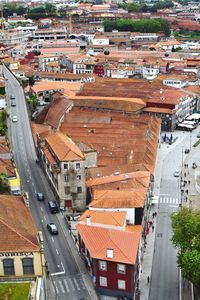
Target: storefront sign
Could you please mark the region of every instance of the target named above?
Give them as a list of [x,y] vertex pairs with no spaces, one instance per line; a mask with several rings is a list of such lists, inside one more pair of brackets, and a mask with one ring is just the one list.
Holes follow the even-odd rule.
[[11,253],[0,253],[0,257],[8,257],[23,256],[33,256],[34,255],[33,252],[15,252]]

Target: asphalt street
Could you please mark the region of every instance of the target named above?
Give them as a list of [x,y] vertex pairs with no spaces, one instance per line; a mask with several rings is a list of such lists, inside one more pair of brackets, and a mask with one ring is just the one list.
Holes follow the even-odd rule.
[[158,209],[157,226],[152,270],[149,300],[156,300],[160,299],[165,300],[175,300],[179,299],[179,270],[176,261],[177,251],[173,246],[171,241],[172,233],[170,215],[174,212],[176,212],[181,202],[180,191],[180,178],[174,177],[174,171],[177,170],[181,171],[185,158],[186,158],[185,149],[190,149],[196,140],[197,128],[192,133],[184,132],[172,133],[179,136],[178,140],[174,144],[170,145],[163,144],[159,150],[160,178],[160,185],[158,193],[159,197]]
[[[35,163],[36,158],[36,154],[28,115],[23,90],[16,78],[4,67],[3,67],[5,79],[7,77],[6,88],[7,104],[10,121],[9,126],[11,148],[13,149],[14,160],[16,164],[20,177],[22,185],[24,191],[28,192],[30,200],[30,205],[34,219],[36,223],[38,230],[42,231],[44,239],[45,258],[50,272],[50,276],[51,280],[49,281],[52,285],[49,289],[51,292],[51,299],[56,299],[65,300],[63,299],[75,300],[84,297],[84,299],[91,299],[89,295],[81,274],[75,260],[63,231],[56,215],[52,215],[49,211],[47,202],[54,199],[54,196],[44,175],[38,164]],[[59,233],[57,236],[51,236],[46,227],[49,222],[55,223],[58,229]],[[45,197],[45,202],[39,202],[36,197],[36,192],[42,192]],[[16,101],[16,107],[10,107],[10,96],[14,94]],[[17,123],[12,122],[12,118],[15,115],[18,119]]]

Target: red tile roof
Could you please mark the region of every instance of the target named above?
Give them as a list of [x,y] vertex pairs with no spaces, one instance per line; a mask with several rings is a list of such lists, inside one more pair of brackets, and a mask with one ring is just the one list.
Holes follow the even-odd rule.
[[[77,224],[77,229],[84,243],[92,258],[128,264],[135,264],[137,259],[138,249],[141,237],[141,232],[126,232],[118,230],[108,229],[100,227],[90,226],[81,224]],[[107,249],[113,249],[113,258],[107,258]]]
[[23,198],[20,196],[0,195],[0,208],[1,206],[0,213],[0,252],[14,252],[37,251],[40,249],[39,244],[37,238],[37,230],[34,222],[32,217],[30,209],[25,206]]

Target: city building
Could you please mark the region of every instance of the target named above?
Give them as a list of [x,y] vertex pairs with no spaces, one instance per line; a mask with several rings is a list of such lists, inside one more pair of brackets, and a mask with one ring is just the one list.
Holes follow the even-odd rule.
[[0,233],[1,231],[0,240],[0,277],[6,280],[27,280],[30,278],[34,278],[44,275],[44,271],[45,263],[44,259],[43,246],[40,235],[37,231],[30,209],[27,205],[27,201],[22,196],[0,195]]

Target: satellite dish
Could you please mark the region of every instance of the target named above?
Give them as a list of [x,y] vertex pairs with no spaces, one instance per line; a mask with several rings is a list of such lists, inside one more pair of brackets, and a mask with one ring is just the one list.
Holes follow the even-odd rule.
[[107,50],[104,50],[104,55],[109,55],[110,54],[109,50],[105,49]]

